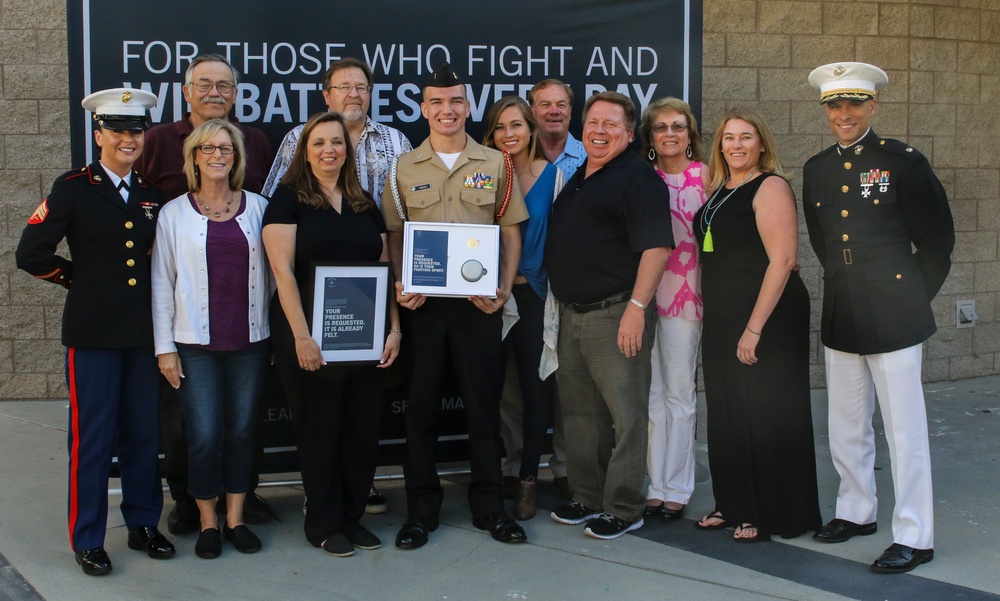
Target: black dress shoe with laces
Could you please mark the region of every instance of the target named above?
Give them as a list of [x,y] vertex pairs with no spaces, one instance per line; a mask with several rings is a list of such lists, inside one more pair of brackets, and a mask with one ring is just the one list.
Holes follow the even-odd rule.
[[909,572],[919,565],[934,560],[934,549],[917,549],[893,542],[871,566],[872,571],[889,574]]
[[150,526],[144,526],[130,530],[128,534],[128,545],[130,549],[144,551],[150,557],[156,559],[163,559],[171,557],[175,555],[175,547],[156,527]]
[[436,518],[429,520],[416,516],[410,516],[397,533],[395,541],[395,545],[400,549],[409,550],[420,548],[427,543],[429,534],[437,529],[439,524]]
[[489,515],[474,518],[473,525],[480,530],[488,530],[493,538],[501,542],[510,543],[520,543],[528,541],[525,531],[515,520],[505,513],[501,512],[497,512]]
[[87,575],[95,576],[106,574],[112,571],[112,565],[108,555],[103,547],[75,552],[75,561],[82,567],[82,571]]
[[828,543],[837,543],[844,542],[856,535],[865,536],[873,534],[877,532],[877,523],[873,522],[866,524],[859,524],[849,521],[835,518],[821,528],[812,538],[818,541]]

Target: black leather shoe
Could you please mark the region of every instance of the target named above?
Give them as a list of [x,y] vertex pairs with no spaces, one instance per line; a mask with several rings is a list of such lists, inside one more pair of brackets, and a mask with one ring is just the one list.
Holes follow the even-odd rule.
[[919,565],[934,560],[934,549],[917,549],[893,542],[871,566],[872,571],[891,574],[909,572]]
[[170,533],[176,535],[181,535],[195,532],[200,529],[200,512],[193,498],[187,496],[175,501],[176,502],[167,517],[167,528]]
[[113,568],[110,559],[103,546],[98,548],[82,551],[75,552],[75,558],[77,563],[81,566],[84,574],[93,576],[102,575],[111,572]]
[[427,543],[429,534],[438,528],[439,524],[438,519],[427,520],[421,517],[410,516],[397,533],[395,541],[395,545],[400,549],[409,550],[420,548]]
[[682,506],[678,509],[670,509],[664,504],[660,512],[660,517],[666,520],[678,520],[684,517],[685,511],[686,506]]
[[845,520],[835,518],[821,528],[812,538],[820,542],[831,543],[837,543],[844,542],[856,535],[865,536],[873,534],[877,532],[877,523],[873,522],[866,524],[858,524]]
[[163,559],[171,557],[175,555],[175,547],[156,527],[150,526],[143,526],[129,531],[128,536],[128,545],[130,549],[145,551],[148,556],[155,559]]
[[474,517],[473,523],[475,527],[481,530],[488,530],[493,538],[501,542],[510,543],[521,543],[527,541],[527,537],[525,532],[521,526],[507,514],[502,512],[499,512],[475,518]]

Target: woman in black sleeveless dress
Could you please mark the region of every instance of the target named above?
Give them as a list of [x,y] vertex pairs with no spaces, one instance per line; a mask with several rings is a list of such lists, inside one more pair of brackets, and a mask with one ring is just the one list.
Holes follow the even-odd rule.
[[748,109],[732,109],[724,115],[717,130],[711,160],[711,199],[695,215],[695,232],[702,250],[704,317],[703,364],[708,413],[708,451],[717,510],[697,523],[700,530],[736,526],[734,540],[745,543],[768,540],[772,533],[789,539],[820,527],[809,383],[809,295],[796,270],[798,230],[794,196],[782,173],[772,135],[761,117]]

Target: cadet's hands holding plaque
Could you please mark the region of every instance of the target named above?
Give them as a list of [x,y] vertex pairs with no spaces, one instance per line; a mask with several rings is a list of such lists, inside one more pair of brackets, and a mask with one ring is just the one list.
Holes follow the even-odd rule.
[[423,305],[426,300],[425,296],[419,293],[403,293],[403,284],[398,281],[395,283],[396,295],[396,301],[398,305],[406,308],[412,310],[416,309]]
[[470,296],[469,299],[475,306],[485,313],[492,314],[502,309],[504,305],[510,297],[510,292],[497,287],[496,292],[496,298],[492,298],[480,295]]

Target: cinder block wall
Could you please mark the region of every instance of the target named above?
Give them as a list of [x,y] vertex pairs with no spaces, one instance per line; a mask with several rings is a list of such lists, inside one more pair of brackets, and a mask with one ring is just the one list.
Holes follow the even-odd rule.
[[[757,0],[704,0],[703,132],[712,132],[720,115],[730,106],[746,105],[761,109],[776,134],[783,163],[797,176],[792,186],[800,192],[802,165],[809,156],[833,142],[815,91],[805,83],[810,69],[828,62],[857,60],[875,63],[888,71],[892,82],[882,97],[874,125],[881,135],[903,139],[927,155],[948,191],[958,232],[953,270],[934,305],[940,331],[926,344],[924,380],[935,381],[1000,373],[1000,331],[995,314],[1000,288],[998,233],[1000,229],[1000,154],[994,150],[1000,131],[1000,76],[994,71],[1000,62],[1000,0],[937,0],[888,2]],[[66,398],[59,329],[64,293],[56,286],[43,284],[15,269],[13,251],[25,222],[56,176],[70,167],[67,89],[66,1],[62,0],[0,0],[0,225],[0,399]],[[814,299],[813,321],[818,325],[820,282],[818,265],[803,234],[800,253],[802,273]],[[961,299],[974,299],[980,320],[974,329],[955,329],[955,302]],[[823,386],[822,354],[814,331],[812,385]]]
[[[816,91],[805,81],[812,68],[835,61],[861,61],[876,64],[888,72],[891,83],[883,93],[872,125],[881,136],[902,139],[926,154],[948,193],[958,235],[951,272],[933,306],[939,330],[924,347],[924,380],[930,382],[1000,373],[1000,328],[997,323],[997,303],[1000,298],[1000,262],[998,258],[998,230],[1000,226],[1000,155],[995,149],[1000,127],[1000,0],[925,0],[920,2],[798,1],[776,0],[704,0],[703,131],[711,135],[722,112],[734,106],[751,106],[763,113],[775,133],[783,165],[795,175],[792,186],[800,199],[802,165],[811,155],[834,142]],[[821,271],[808,243],[800,209],[800,270],[813,298],[812,384],[823,387],[823,357],[817,329],[820,315]],[[975,299],[979,320],[973,329],[956,329],[956,301]]]

